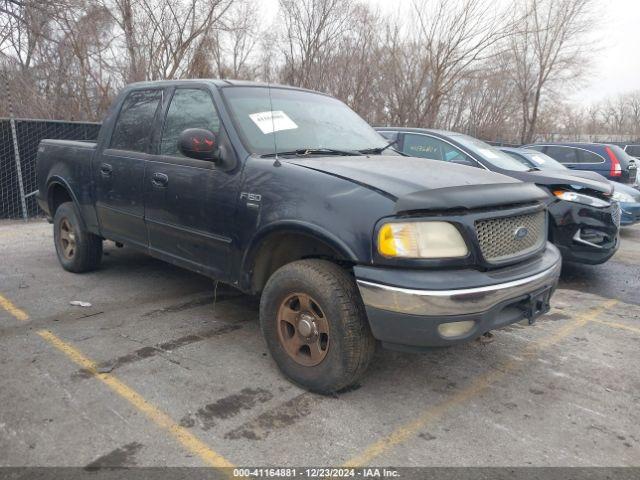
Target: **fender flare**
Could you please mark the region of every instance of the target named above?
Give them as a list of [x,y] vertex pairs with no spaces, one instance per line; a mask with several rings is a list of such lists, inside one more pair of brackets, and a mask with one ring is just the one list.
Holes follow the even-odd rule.
[[45,199],[49,208],[52,219],[55,215],[52,209],[52,194],[54,186],[59,186],[65,189],[71,198],[75,208],[78,217],[82,225],[82,227],[86,229],[86,223],[81,213],[80,206],[77,196],[68,182],[64,178],[57,175],[53,175],[47,180],[46,187],[46,194]]
[[297,220],[278,220],[263,227],[252,237],[248,246],[242,258],[241,269],[243,281],[249,284],[253,267],[257,254],[264,243],[267,239],[274,235],[287,233],[305,235],[318,240],[334,250],[346,260],[359,263],[358,259],[354,251],[342,240],[335,235],[323,228],[311,223]]

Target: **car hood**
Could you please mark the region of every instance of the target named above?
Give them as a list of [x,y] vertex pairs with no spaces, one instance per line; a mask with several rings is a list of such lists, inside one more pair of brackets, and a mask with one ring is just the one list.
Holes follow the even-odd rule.
[[[557,170],[539,170],[541,171],[521,172],[510,172],[509,175],[526,182],[532,182],[536,184],[545,186],[562,185],[572,186],[594,190],[609,195],[613,193],[613,187],[609,181],[598,174],[590,175],[575,175],[573,171]],[[593,174],[595,172],[580,172]]]
[[516,179],[500,174],[472,167],[412,157],[411,156],[336,156],[283,159],[281,161],[335,176],[383,193],[393,198],[396,203],[396,212],[427,209],[470,209],[546,200],[547,194],[532,184],[523,184]]
[[574,177],[603,182],[606,183],[610,181],[607,178],[597,172],[585,170],[573,170],[565,168],[561,169],[557,168],[545,168],[541,171],[548,173],[546,174],[554,175],[558,174],[563,175],[568,175]]
[[640,192],[639,190],[628,185],[623,184],[616,182],[612,182],[615,191],[624,193],[628,194],[632,196],[636,202],[640,202]]

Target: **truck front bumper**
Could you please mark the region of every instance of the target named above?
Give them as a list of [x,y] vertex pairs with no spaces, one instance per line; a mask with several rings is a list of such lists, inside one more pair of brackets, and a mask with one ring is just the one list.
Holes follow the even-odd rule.
[[430,347],[446,346],[470,341],[490,330],[502,327],[528,318],[532,322],[538,316],[548,310],[548,302],[557,284],[561,267],[561,256],[553,244],[548,244],[543,256],[521,264],[487,272],[480,272],[475,270],[413,271],[355,266],[357,283],[365,305],[373,335],[388,348],[407,350],[420,350]]

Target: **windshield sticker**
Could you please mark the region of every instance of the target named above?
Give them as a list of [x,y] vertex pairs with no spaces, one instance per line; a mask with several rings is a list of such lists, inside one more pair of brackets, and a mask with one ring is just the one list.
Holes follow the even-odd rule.
[[279,131],[299,128],[283,111],[266,111],[248,115],[251,119],[262,132],[264,134],[268,134]]
[[545,163],[545,159],[541,156],[537,155],[532,155],[531,157],[535,162],[539,164],[543,164]]
[[493,151],[489,149],[479,149],[479,150],[486,158],[491,159],[497,159],[501,157]]

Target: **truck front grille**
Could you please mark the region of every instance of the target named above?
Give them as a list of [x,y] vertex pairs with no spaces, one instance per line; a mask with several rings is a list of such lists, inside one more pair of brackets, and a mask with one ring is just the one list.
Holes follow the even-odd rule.
[[475,225],[477,236],[482,253],[486,261],[492,263],[499,263],[513,258],[520,257],[533,253],[542,248],[546,241],[547,236],[546,229],[546,211],[540,211],[532,213],[514,216],[476,220]]

